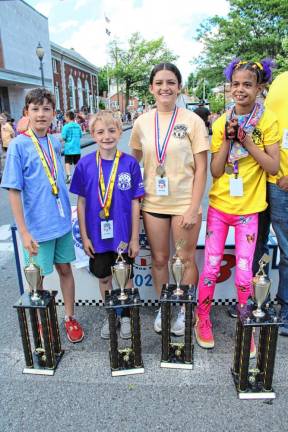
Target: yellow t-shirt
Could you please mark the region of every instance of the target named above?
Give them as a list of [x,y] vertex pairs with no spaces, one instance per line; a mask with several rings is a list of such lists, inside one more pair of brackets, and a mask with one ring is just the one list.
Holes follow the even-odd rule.
[[[134,149],[143,151],[144,181],[145,194],[143,202],[143,210],[150,212],[176,215],[180,215],[187,210],[191,202],[195,167],[194,154],[209,150],[209,144],[207,132],[205,125],[202,119],[191,111],[179,107],[176,122],[168,143],[165,164],[165,171],[168,178],[169,186],[169,196],[157,196],[155,179],[156,177],[156,169],[158,165],[156,153],[155,140],[155,129],[154,125],[155,113],[154,109],[140,116],[135,122],[132,132],[129,145]],[[160,145],[162,146],[171,117],[172,113],[159,112]]]
[[[230,196],[229,180],[234,174],[230,175],[225,173],[219,178],[214,178],[212,186],[209,193],[210,205],[215,208],[226,213],[238,215],[248,214],[263,211],[267,207],[266,198],[266,173],[252,156],[248,156],[238,161],[239,177],[242,177],[243,187],[243,196],[240,197]],[[279,140],[278,126],[276,116],[266,108],[263,114],[253,133],[252,137],[255,144],[264,152],[264,146],[268,146],[277,143]],[[212,153],[218,152],[223,141],[226,118],[225,112],[213,125],[213,130],[211,148]]]
[[265,106],[275,114],[277,118],[278,122],[280,137],[280,167],[279,171],[276,176],[268,175],[268,181],[275,184],[277,180],[284,176],[288,176],[288,72],[284,72],[277,76],[273,82],[269,90],[267,97],[265,101]]

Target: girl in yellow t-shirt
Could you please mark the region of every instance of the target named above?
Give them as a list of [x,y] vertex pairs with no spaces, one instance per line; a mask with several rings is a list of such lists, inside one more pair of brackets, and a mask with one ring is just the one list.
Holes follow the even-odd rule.
[[[268,59],[261,62],[248,62],[237,59],[232,61],[225,70],[226,77],[231,83],[231,95],[235,104],[213,124],[211,170],[213,181],[209,196],[210,200],[207,218],[207,231],[205,245],[205,261],[199,284],[199,305],[196,311],[195,333],[198,344],[204,348],[214,348],[214,340],[210,318],[210,312],[215,286],[220,268],[227,235],[230,225],[235,228],[235,251],[236,259],[235,282],[240,306],[246,304],[251,293],[252,265],[258,229],[258,212],[262,211],[267,207],[266,198],[266,172],[270,174],[276,174],[279,168],[279,149],[278,145],[279,137],[276,116],[255,99],[262,89],[262,85],[271,80],[271,63]],[[250,353],[251,357],[255,356],[255,343],[252,335]]]
[[[179,254],[186,265],[183,281],[184,284],[198,284],[198,271],[195,261],[195,253],[201,222],[201,209],[200,205],[205,188],[206,178],[207,152],[209,148],[208,136],[205,125],[202,119],[192,112],[176,106],[176,101],[181,88],[181,75],[177,67],[170,63],[163,63],[155,66],[151,72],[149,89],[155,99],[156,108],[142,115],[135,121],[131,135],[130,144],[133,150],[133,154],[139,162],[143,157],[144,173],[144,184],[145,194],[142,207],[145,229],[151,250],[152,260],[152,272],[155,289],[159,297],[163,284],[169,282],[168,268],[170,237],[171,232],[175,242],[181,239],[186,240]],[[184,334],[185,325],[184,318],[184,313],[181,309],[176,320],[172,323],[171,332],[179,336]],[[159,310],[154,325],[155,332],[161,332],[161,311]]]

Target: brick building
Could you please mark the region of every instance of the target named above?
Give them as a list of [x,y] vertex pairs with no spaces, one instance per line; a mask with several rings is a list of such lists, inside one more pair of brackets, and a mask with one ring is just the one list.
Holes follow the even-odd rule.
[[78,111],[84,107],[91,112],[95,112],[97,108],[98,94],[98,75],[99,69],[88,61],[73,49],[66,49],[52,42],[51,43],[51,50],[53,77],[54,91],[56,99],[56,109],[64,111],[68,109]]

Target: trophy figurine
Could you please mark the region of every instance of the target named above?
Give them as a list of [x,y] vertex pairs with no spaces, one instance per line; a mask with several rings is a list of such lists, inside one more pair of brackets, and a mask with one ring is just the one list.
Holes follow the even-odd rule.
[[257,309],[253,311],[253,315],[257,318],[261,318],[265,316],[263,309],[262,311],[262,306],[267,298],[271,286],[271,282],[264,270],[264,267],[269,263],[271,259],[269,255],[264,254],[259,261],[259,269],[254,278],[253,277],[253,282],[254,294],[253,299],[257,305]]
[[[270,257],[264,253],[259,262],[259,270],[252,280],[254,289],[253,301],[248,301],[247,305],[238,305],[237,309],[238,315],[236,326],[234,356],[233,366],[231,370],[237,392],[239,399],[274,399],[276,396],[272,386],[276,352],[277,348],[278,328],[282,322],[278,317],[273,305],[266,301],[270,289],[271,283],[264,270],[265,265],[270,262]],[[250,368],[250,347],[254,327],[259,329],[259,335],[257,353],[256,367]],[[255,302],[258,308],[255,311]]]
[[41,289],[42,287],[43,276],[41,274],[41,270],[39,266],[34,263],[32,257],[30,257],[30,261],[28,266],[24,267],[24,271],[25,277],[29,286],[29,292],[31,295],[31,300],[35,302],[40,301],[41,299],[37,291]]
[[122,241],[119,245],[117,250],[118,254],[115,265],[111,267],[112,275],[117,284],[120,289],[120,294],[118,298],[119,300],[124,301],[128,299],[128,296],[124,291],[131,274],[131,265],[127,264],[122,255],[127,246],[127,243],[123,242]]
[[[170,263],[170,268],[175,284],[164,284],[162,288],[160,300],[161,306],[162,350],[161,361],[161,367],[166,368],[193,369],[193,348],[192,333],[193,307],[196,302],[196,288],[192,285],[181,285],[185,269],[185,265],[181,259],[179,252],[184,244],[184,240],[180,239],[175,246],[176,252]],[[171,342],[171,308],[174,304],[185,308],[185,324],[184,341],[179,343]]]
[[[110,348],[109,352],[111,372],[112,376],[118,376],[132,374],[140,374],[144,373],[144,368],[141,351],[141,332],[139,308],[142,304],[139,294],[138,289],[134,288],[125,291],[125,288],[130,278],[132,271],[132,266],[126,263],[122,255],[124,251],[127,248],[128,244],[121,241],[117,249],[118,255],[114,266],[111,267],[113,279],[119,288],[112,291],[106,291],[105,296],[105,305],[108,315],[110,339]],[[131,346],[119,349],[118,345],[117,324],[117,318],[116,311],[119,307],[129,309],[131,332]]]

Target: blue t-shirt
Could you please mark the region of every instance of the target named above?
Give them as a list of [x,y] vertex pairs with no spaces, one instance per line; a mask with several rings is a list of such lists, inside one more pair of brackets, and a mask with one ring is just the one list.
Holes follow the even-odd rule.
[[[28,230],[36,241],[41,242],[58,238],[67,233],[71,230],[71,209],[68,192],[65,183],[65,179],[64,172],[61,160],[61,146],[60,142],[50,135],[51,141],[56,154],[58,174],[57,183],[59,190],[59,197],[61,201],[65,217],[60,216],[55,196],[51,193],[51,186],[45,172],[37,151],[30,137],[21,134],[10,142],[8,149],[5,167],[2,179],[1,187],[7,189],[15,189],[22,192],[22,199],[25,222]],[[40,144],[49,155],[47,137],[39,138]]]
[[[85,207],[85,215],[86,227],[88,236],[92,242],[95,252],[100,253],[111,251],[116,251],[121,241],[128,243],[130,242],[132,231],[132,200],[140,197],[144,195],[144,190],[140,167],[135,158],[124,153],[121,154],[117,171],[110,210],[109,219],[113,221],[114,238],[101,240],[101,221],[99,214],[101,207],[98,197],[98,169],[96,163],[96,152],[93,152],[81,158],[77,165],[71,182],[70,191],[85,198],[86,202]],[[113,163],[113,160],[106,160],[102,159],[102,166],[105,184],[107,184]]]
[[67,155],[81,154],[80,140],[82,136],[82,131],[80,126],[75,122],[70,122],[64,125],[62,130],[61,135],[64,140],[64,154]]

